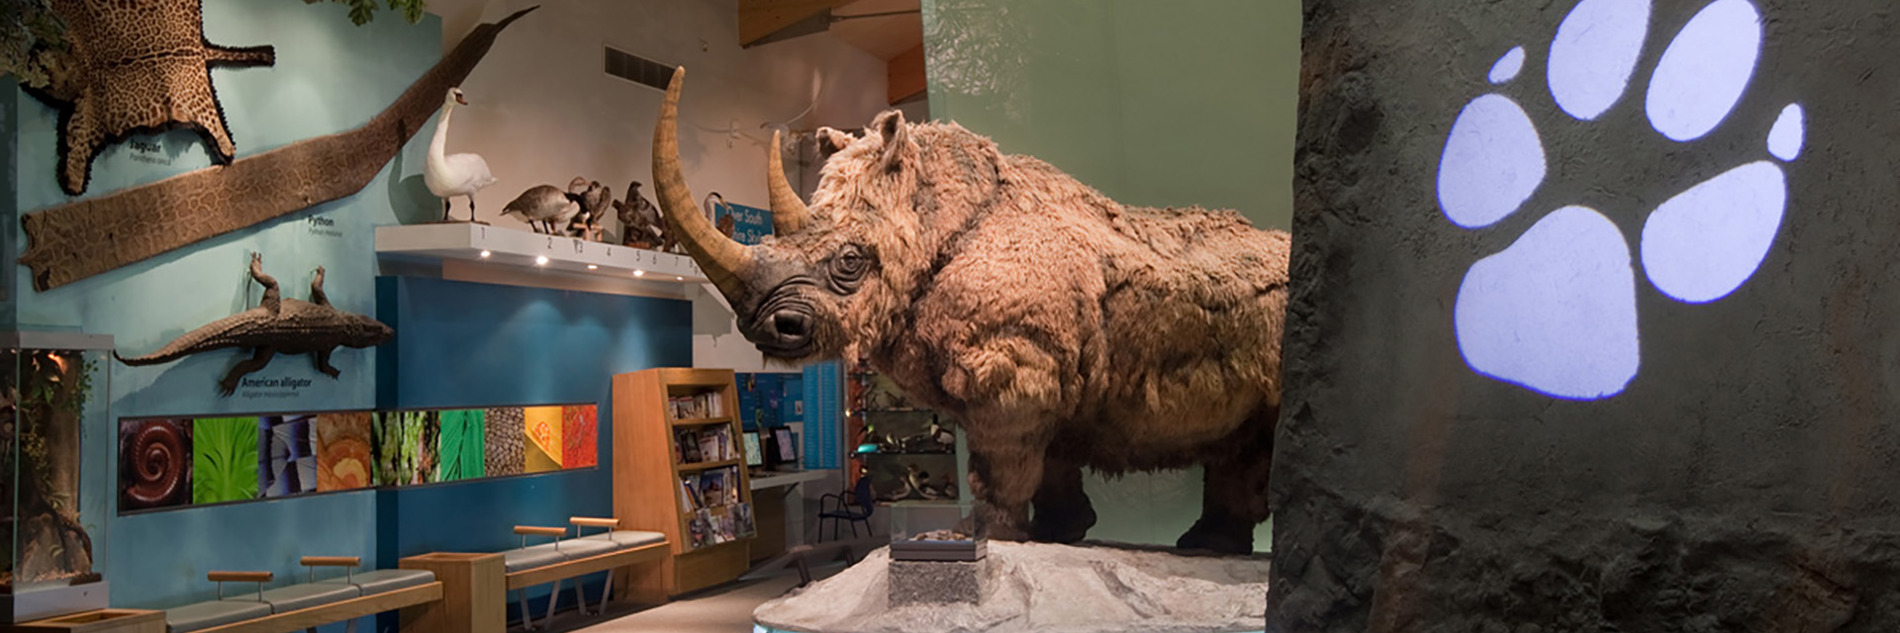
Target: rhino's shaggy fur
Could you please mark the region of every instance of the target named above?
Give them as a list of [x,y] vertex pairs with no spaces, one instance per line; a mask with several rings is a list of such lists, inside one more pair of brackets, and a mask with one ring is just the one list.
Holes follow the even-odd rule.
[[[1251,552],[1253,526],[1266,519],[1267,478],[1280,392],[1280,344],[1286,293],[1289,235],[1253,228],[1234,212],[1124,207],[1036,158],[1002,154],[993,142],[954,124],[908,124],[898,112],[886,112],[859,138],[826,129],[820,143],[834,149],[810,205],[811,226],[752,248],[742,297],[731,297],[746,335],[771,354],[772,313],[795,305],[812,315],[805,357],[864,357],[913,397],[958,419],[968,434],[975,492],[992,507],[988,528],[995,539],[1080,540],[1096,519],[1082,488],[1082,467],[1112,474],[1204,464],[1207,475],[1202,518],[1179,542],[1180,546]],[[855,289],[839,280],[840,258],[853,247],[871,262]]]

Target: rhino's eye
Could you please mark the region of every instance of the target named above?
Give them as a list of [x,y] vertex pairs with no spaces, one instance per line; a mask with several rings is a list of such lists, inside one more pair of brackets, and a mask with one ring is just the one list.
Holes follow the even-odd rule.
[[856,245],[848,245],[831,259],[829,275],[832,285],[839,291],[843,293],[855,292],[859,284],[872,265],[871,259]]

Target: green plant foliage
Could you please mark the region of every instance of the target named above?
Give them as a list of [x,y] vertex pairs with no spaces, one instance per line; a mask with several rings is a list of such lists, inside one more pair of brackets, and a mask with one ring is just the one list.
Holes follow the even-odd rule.
[[435,440],[438,422],[436,412],[414,411],[378,413],[372,420],[372,434],[376,443],[375,449],[377,465],[376,485],[381,486],[429,483],[436,481],[437,459]]
[[451,481],[485,477],[485,442],[484,411],[480,410],[441,411],[438,454],[440,459],[436,481]]
[[[348,5],[350,9],[349,14],[353,23],[360,26],[373,21],[378,7],[376,0],[332,0],[335,2]],[[407,22],[411,24],[419,23],[426,9],[426,0],[386,0],[387,8],[392,11],[400,11]]]
[[202,504],[254,499],[258,497],[258,420],[254,418],[207,418],[194,420],[192,424],[193,454],[192,503]]

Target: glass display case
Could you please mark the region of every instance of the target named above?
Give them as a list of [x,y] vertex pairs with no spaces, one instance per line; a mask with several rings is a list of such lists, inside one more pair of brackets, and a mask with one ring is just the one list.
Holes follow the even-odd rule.
[[108,480],[112,440],[109,389],[111,337],[63,332],[0,332],[0,440],[1,495],[5,501],[5,514],[0,516],[0,548],[6,549],[0,574],[0,622],[17,623],[107,607],[107,584],[98,570],[105,567],[111,484]]
[[985,557],[987,537],[974,502],[961,501],[948,503],[936,502],[899,502],[890,504],[891,538],[890,556],[895,561],[975,561]]

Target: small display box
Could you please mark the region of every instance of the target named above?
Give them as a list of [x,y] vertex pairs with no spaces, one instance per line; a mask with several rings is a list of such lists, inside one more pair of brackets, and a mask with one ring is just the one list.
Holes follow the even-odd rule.
[[985,559],[987,539],[972,503],[899,502],[891,504],[891,537],[890,556],[893,561],[972,562]]
[[[0,623],[16,624],[107,608],[108,584],[96,570],[105,568],[108,518],[113,486],[107,479],[114,441],[109,404],[109,357],[113,337],[72,332],[0,332],[0,443],[0,497],[4,497],[4,515],[0,517],[0,548],[6,549],[0,574]],[[173,457],[190,461],[188,453]]]

